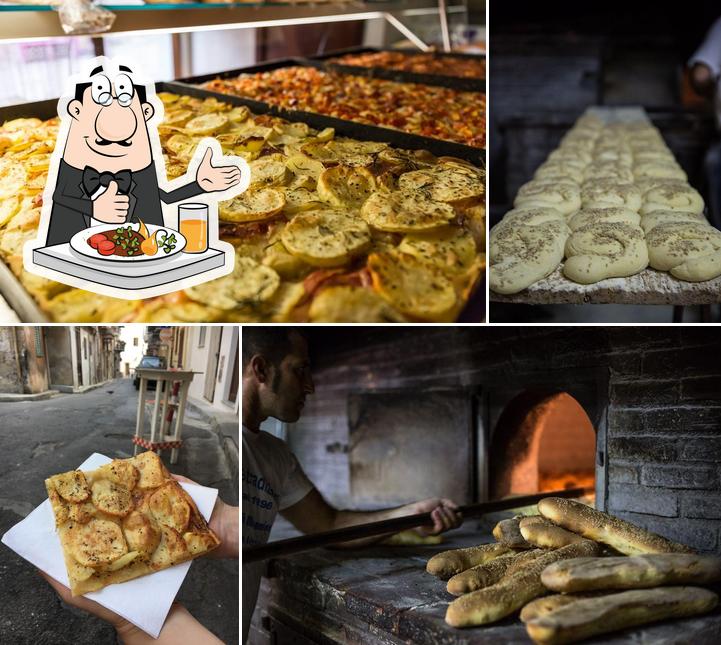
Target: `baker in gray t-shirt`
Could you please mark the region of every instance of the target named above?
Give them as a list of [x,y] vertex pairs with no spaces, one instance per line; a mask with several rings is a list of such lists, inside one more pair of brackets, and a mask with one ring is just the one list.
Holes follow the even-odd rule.
[[[244,545],[265,544],[278,512],[304,534],[326,531],[347,526],[414,514],[432,512],[433,527],[418,527],[425,534],[436,534],[458,527],[461,521],[456,504],[448,499],[432,498],[391,509],[368,512],[338,510],[329,505],[309,480],[285,442],[260,429],[261,422],[271,417],[287,423],[296,422],[300,417],[306,397],[314,392],[306,340],[297,330],[284,327],[243,327],[243,385],[242,540]],[[243,623],[243,643],[247,640],[264,566],[263,562],[243,565],[242,617]],[[358,540],[346,544],[356,547],[374,543],[386,536]]]

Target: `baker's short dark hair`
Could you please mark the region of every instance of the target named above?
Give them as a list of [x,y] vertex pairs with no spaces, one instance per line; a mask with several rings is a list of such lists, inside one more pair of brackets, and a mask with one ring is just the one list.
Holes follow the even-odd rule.
[[[85,90],[93,84],[91,83],[77,83],[75,89],[75,100],[82,102]],[[147,96],[145,86],[133,84],[133,87],[139,98],[141,104],[146,102]],[[101,65],[91,71],[90,76],[104,71]],[[121,65],[118,70],[122,71],[132,73],[132,70],[126,66]]]
[[242,331],[242,356],[243,372],[247,368],[253,356],[261,355],[272,364],[277,367],[287,355],[291,353],[293,349],[291,335],[296,334],[306,338],[301,331],[293,327],[243,326]]

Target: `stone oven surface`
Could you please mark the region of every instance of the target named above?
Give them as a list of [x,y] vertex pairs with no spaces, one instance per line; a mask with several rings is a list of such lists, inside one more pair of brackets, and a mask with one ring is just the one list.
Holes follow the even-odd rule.
[[[445,544],[432,547],[385,547],[348,551],[319,550],[273,561],[270,581],[264,581],[260,601],[267,604],[265,627],[276,633],[278,645],[301,643],[384,645],[407,643],[418,645],[527,645],[531,642],[522,623],[515,615],[493,625],[460,630],[448,626],[444,619],[447,605],[453,598],[445,589],[446,583],[425,572],[425,564],[432,555],[449,548],[460,548],[494,541],[488,529],[463,528],[449,534]],[[670,621],[586,641],[590,644],[628,645],[642,643],[717,645],[721,626],[721,608],[712,614],[678,621]]]

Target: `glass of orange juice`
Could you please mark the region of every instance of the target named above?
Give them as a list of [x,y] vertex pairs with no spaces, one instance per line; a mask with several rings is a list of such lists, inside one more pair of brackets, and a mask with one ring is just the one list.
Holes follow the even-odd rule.
[[206,251],[208,247],[208,205],[197,203],[188,203],[179,206],[179,231],[186,239],[186,245],[183,250],[187,253],[202,253]]

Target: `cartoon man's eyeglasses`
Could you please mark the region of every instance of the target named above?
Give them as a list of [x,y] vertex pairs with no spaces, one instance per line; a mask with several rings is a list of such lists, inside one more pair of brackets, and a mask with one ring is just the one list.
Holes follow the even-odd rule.
[[[113,86],[109,78],[102,74],[92,76],[91,95],[94,102],[100,105],[107,107],[112,103],[113,97]],[[123,107],[127,107],[131,104],[134,93],[134,89],[132,81],[128,75],[122,73],[116,76],[114,84],[115,96],[119,104]]]

